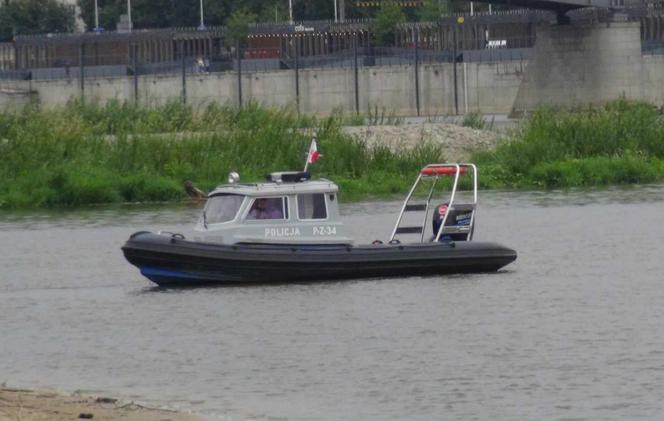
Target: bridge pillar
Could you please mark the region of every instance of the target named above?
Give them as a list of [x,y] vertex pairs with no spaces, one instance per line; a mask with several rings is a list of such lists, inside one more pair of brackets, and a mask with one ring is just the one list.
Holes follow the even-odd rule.
[[600,24],[578,24],[558,25],[544,24],[536,28],[536,42],[530,59],[525,71],[513,108],[513,114],[518,115],[545,104],[568,107],[604,103],[622,96],[631,99],[641,98],[641,79],[643,65],[639,22],[612,22]]

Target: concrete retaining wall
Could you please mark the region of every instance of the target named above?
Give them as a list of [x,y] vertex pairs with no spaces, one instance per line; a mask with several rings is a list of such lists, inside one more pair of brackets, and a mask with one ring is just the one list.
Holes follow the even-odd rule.
[[661,106],[664,104],[664,55],[647,55],[643,57],[642,73],[639,87],[641,90],[639,94],[640,98],[648,102]]
[[25,87],[19,88],[18,86],[13,88],[0,88],[0,111],[7,109],[20,109],[37,101],[38,97],[37,93]]
[[[150,107],[186,98],[186,102],[198,107],[214,102],[238,105],[238,78],[235,72],[187,75],[183,84],[181,75],[155,75],[139,76],[136,87],[133,76],[94,78],[86,79],[82,90],[79,79],[39,80],[29,82],[41,105],[46,108],[61,106],[70,100],[83,98],[88,102],[103,103],[110,100],[135,101]],[[523,61],[498,63],[470,63],[457,65],[457,99],[459,114],[472,109],[488,113],[509,113],[520,83]],[[413,65],[393,66],[364,67],[358,68],[358,99],[360,112],[377,109],[396,115],[417,115],[417,98],[415,90],[415,69]],[[302,112],[326,115],[336,110],[355,111],[355,72],[352,68],[304,69],[299,71],[299,108]],[[268,106],[298,108],[295,73],[291,70],[247,72],[242,74],[242,102],[252,101]],[[419,106],[421,115],[447,115],[456,113],[454,90],[454,73],[452,63],[423,65],[419,66],[420,90]],[[0,110],[15,107],[6,101],[1,103]],[[11,86],[26,83],[5,81],[2,86]]]
[[552,104],[569,107],[590,104],[601,104],[622,96],[631,99],[644,99],[643,94],[654,87],[645,85],[642,77],[644,62],[641,51],[640,26],[639,22],[614,22],[609,24],[599,25],[541,25],[537,30],[537,40],[514,106],[516,112],[532,109],[542,104]]
[[[505,114],[532,109],[543,103],[567,106],[603,103],[621,96],[648,101],[661,106],[664,100],[664,56],[642,55],[639,23],[615,22],[608,25],[543,25],[538,28],[537,43],[528,60],[516,60],[493,63],[470,62],[457,64],[455,97],[454,64],[448,63],[419,65],[419,115],[449,115],[477,111],[487,114]],[[111,100],[134,101],[150,106],[183,99],[195,106],[204,106],[210,103],[239,104],[238,76],[235,72],[204,74],[190,74],[183,80],[181,75],[156,75],[140,76],[136,86],[132,76],[87,79],[82,90],[78,79],[29,81],[29,91],[35,92],[41,105],[48,108],[65,104],[70,99],[84,97],[86,101],[103,102]],[[246,72],[242,74],[242,102],[254,101],[267,106],[292,107],[306,113],[327,114],[340,109],[350,113],[356,110],[355,69],[350,68],[304,69],[299,71],[299,99],[296,94],[296,79],[294,70],[278,70]],[[378,107],[379,111],[400,115],[418,115],[418,99],[415,87],[415,67],[411,65],[359,67],[357,80],[359,111],[365,113]],[[17,102],[0,98],[0,108],[18,108]],[[2,86],[15,90],[27,82],[5,82]]]

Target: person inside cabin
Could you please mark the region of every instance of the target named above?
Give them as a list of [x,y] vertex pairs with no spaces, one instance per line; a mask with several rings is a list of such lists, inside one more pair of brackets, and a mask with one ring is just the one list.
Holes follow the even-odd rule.
[[281,199],[274,199],[258,198],[254,203],[248,215],[248,219],[283,219],[283,214],[282,210],[279,205],[282,203]]

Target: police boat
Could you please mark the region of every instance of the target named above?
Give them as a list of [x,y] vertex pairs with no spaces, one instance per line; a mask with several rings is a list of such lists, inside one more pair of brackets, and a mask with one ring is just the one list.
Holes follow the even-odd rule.
[[[324,179],[312,180],[308,172],[285,172],[269,174],[265,183],[241,184],[237,173],[230,173],[227,184],[219,186],[208,194],[207,202],[195,227],[193,239],[186,239],[182,234],[141,232],[133,233],[122,248],[126,259],[140,270],[141,274],[160,286],[195,286],[212,284],[275,283],[485,272],[494,272],[515,260],[517,255],[514,250],[496,243],[473,241],[477,204],[477,167],[472,164],[431,164],[421,169],[400,210],[388,241],[361,245],[355,245],[340,219],[338,207],[338,186],[331,181]],[[447,192],[441,199],[440,186]]]

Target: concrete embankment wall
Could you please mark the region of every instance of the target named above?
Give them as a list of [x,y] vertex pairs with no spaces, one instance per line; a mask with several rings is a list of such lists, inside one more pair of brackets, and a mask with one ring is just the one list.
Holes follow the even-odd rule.
[[[123,77],[86,79],[82,88],[79,80],[50,80],[23,82],[3,82],[3,86],[11,85],[15,89],[32,90],[43,107],[49,108],[65,104],[71,99],[82,98],[86,101],[103,103],[109,100],[133,101],[137,98],[140,104],[155,105],[183,99],[195,106],[203,106],[211,102],[238,104],[239,94],[237,73],[221,73],[188,75],[183,83],[181,75],[151,75],[139,77],[136,84],[132,76]],[[477,110],[487,113],[506,113],[510,111],[520,84],[524,61],[457,64],[457,94],[455,103],[454,84],[454,69],[452,64],[419,65],[419,106],[421,115],[455,114],[457,106],[460,113]],[[366,112],[370,109],[401,115],[417,115],[417,101],[414,65],[359,67],[357,80],[359,112]],[[339,109],[349,112],[356,111],[354,68],[335,68],[331,69],[306,69],[299,72],[299,109],[306,113],[328,114]],[[298,106],[295,73],[291,70],[247,72],[242,74],[242,102],[253,101],[270,106]]]
[[[537,30],[537,41],[529,61],[511,61],[491,63],[458,63],[456,67],[456,95],[454,64],[421,64],[418,69],[420,90],[416,90],[415,65],[359,67],[356,80],[354,68],[310,69],[300,71],[297,85],[294,70],[243,72],[241,88],[242,102],[254,101],[269,106],[290,106],[306,113],[328,114],[339,109],[348,112],[356,111],[356,92],[360,112],[375,111],[397,115],[450,115],[476,111],[488,114],[506,114],[531,110],[542,104],[569,106],[604,103],[622,96],[631,99],[647,101],[657,105],[664,104],[664,56],[642,54],[639,22],[612,22],[608,24],[582,25],[541,25]],[[212,102],[238,105],[240,97],[237,72],[189,75],[183,80],[181,75],[155,75],[141,76],[136,80],[132,77],[86,79],[83,87],[78,79],[0,83],[0,88],[6,87],[15,96],[10,99],[0,91],[0,109],[15,108],[24,102],[16,92],[25,92],[30,101],[37,101],[46,108],[62,105],[71,99],[84,97],[85,101],[104,103],[109,100],[134,101],[150,106],[183,99],[194,106],[203,106]]]
[[659,106],[664,105],[664,55],[647,55],[642,57],[643,63],[642,67],[641,80],[639,85],[640,89],[640,99]]
[[643,56],[641,48],[640,26],[639,22],[613,22],[608,24],[598,25],[541,25],[537,31],[537,40],[514,106],[515,112],[530,110],[542,104],[552,104],[570,107],[591,104],[600,104],[621,97],[638,100],[657,100],[661,93],[653,96],[654,92],[661,91],[661,85],[653,85],[652,81],[664,74],[664,69],[653,66],[655,60],[650,60]]
[[16,87],[6,88],[0,87],[0,112],[3,110],[10,110],[22,108],[38,100],[36,93],[26,89],[17,89]]

